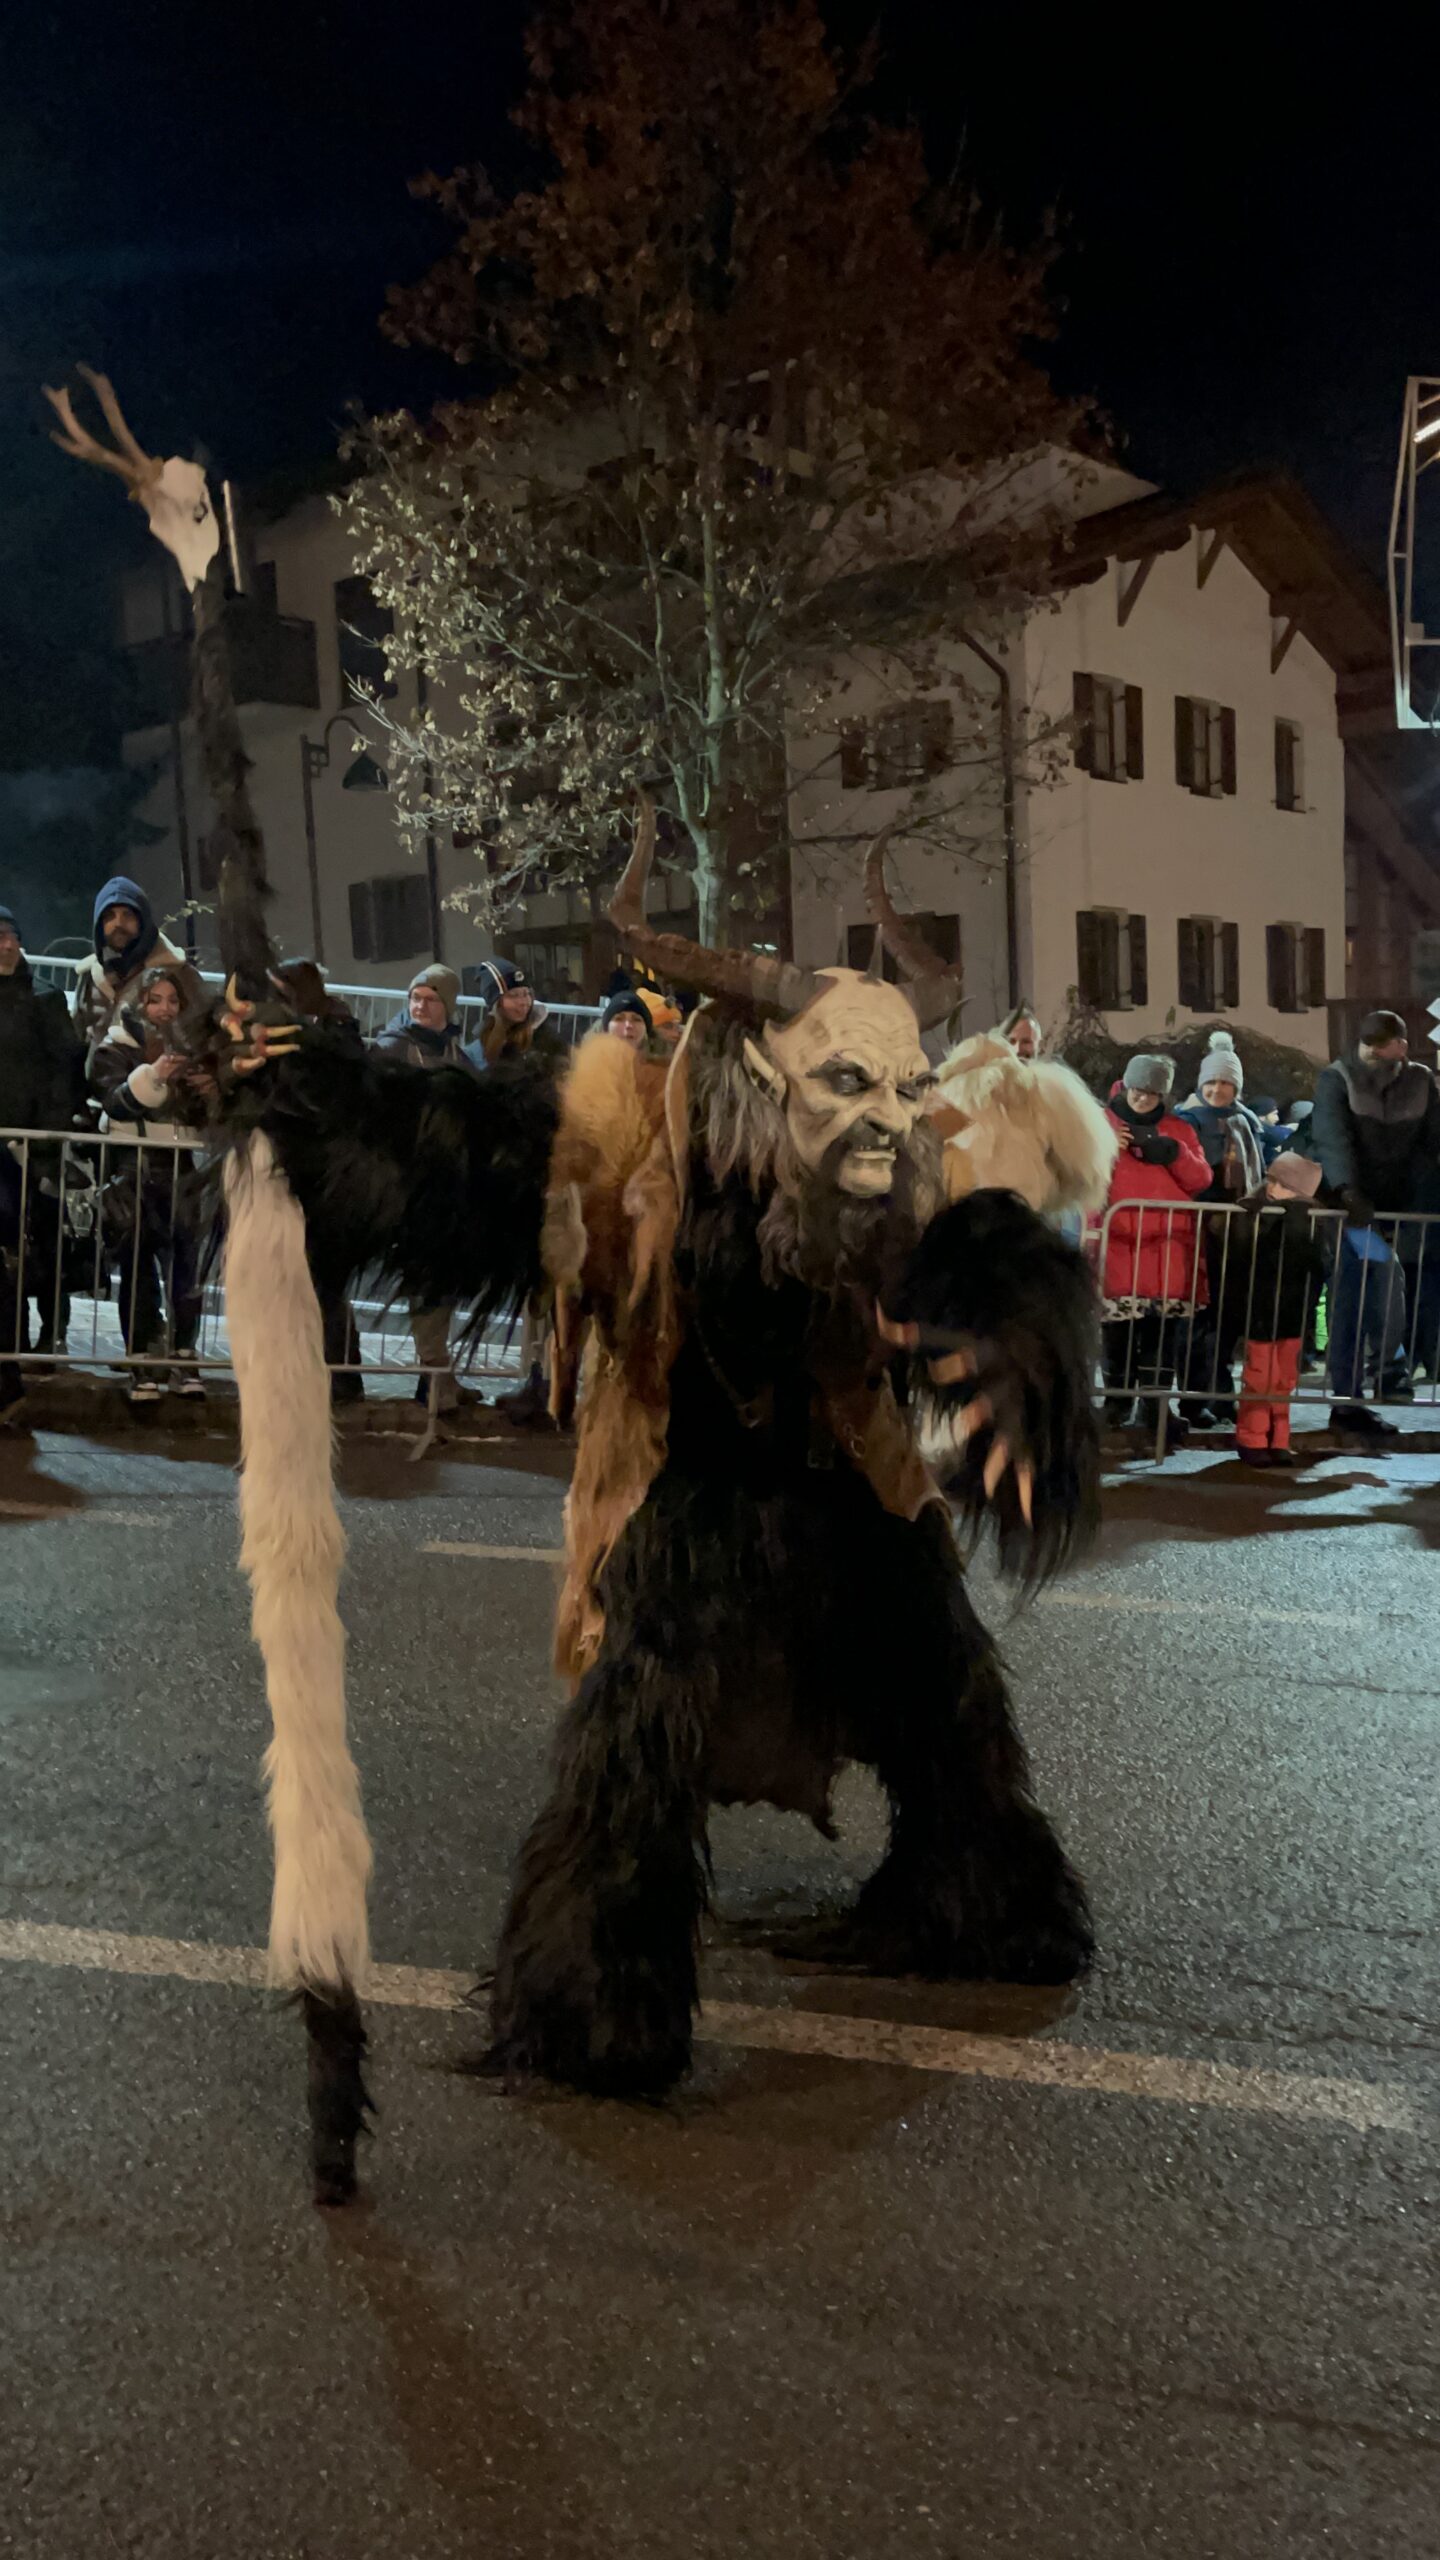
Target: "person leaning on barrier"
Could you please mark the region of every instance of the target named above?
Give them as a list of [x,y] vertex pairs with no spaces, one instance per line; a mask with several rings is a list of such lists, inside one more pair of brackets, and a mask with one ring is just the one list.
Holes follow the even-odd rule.
[[[150,1358],[167,1350],[177,1355],[165,1381],[183,1398],[199,1400],[205,1392],[194,1359],[202,1302],[199,1274],[201,1207],[194,1157],[201,1133],[177,1115],[178,1090],[188,1071],[176,1034],[187,1001],[184,969],[161,963],[144,972],[135,1006],[124,1005],[94,1054],[91,1075],[109,1127],[132,1132],[148,1141],[144,1148],[115,1150],[104,1197],[108,1232],[120,1264],[119,1312],[127,1353]],[[163,1372],[142,1367],[131,1372],[128,1393],[133,1407],[158,1403]]]
[[132,879],[118,874],[99,891],[94,902],[94,954],[80,963],[76,975],[74,1023],[85,1046],[87,1072],[96,1050],[123,1005],[137,1002],[143,976],[153,964],[176,970],[185,1012],[204,1004],[205,988],[196,971],[161,935],[148,897]]
[[[1120,1141],[1104,1215],[1104,1252],[1100,1278],[1106,1421],[1116,1428],[1131,1420],[1136,1391],[1150,1385],[1167,1392],[1173,1381],[1177,1348],[1196,1307],[1206,1303],[1206,1276],[1199,1250],[1200,1217],[1192,1205],[1207,1186],[1210,1172],[1194,1129],[1165,1106],[1175,1078],[1171,1059],[1143,1052],[1132,1057],[1110,1095],[1106,1114]],[[1172,1412],[1168,1432],[1178,1446],[1188,1435],[1188,1425]],[[1140,1420],[1155,1419],[1143,1402]]]
[[1243,1344],[1244,1356],[1236,1431],[1237,1454],[1251,1466],[1288,1467],[1294,1463],[1290,1442],[1290,1403],[1298,1384],[1302,1348],[1318,1295],[1328,1277],[1329,1261],[1315,1226],[1313,1206],[1321,1181],[1319,1165],[1288,1150],[1274,1158],[1261,1185],[1246,1199],[1232,1223],[1231,1248],[1226,1259],[1223,1314],[1229,1328]]
[[564,1049],[549,1028],[549,1009],[538,1002],[527,975],[517,964],[498,955],[480,965],[477,973],[486,1002],[480,1032],[465,1048],[466,1061],[481,1074],[497,1063],[537,1053],[558,1056]]
[[[1266,1157],[1262,1124],[1243,1102],[1243,1065],[1226,1038],[1217,1034],[1201,1064],[1194,1093],[1178,1109],[1177,1116],[1196,1130],[1211,1175],[1204,1199],[1230,1208],[1252,1194],[1262,1182]],[[1187,1407],[1187,1419],[1203,1425],[1211,1421],[1235,1424],[1234,1373],[1238,1342],[1225,1311],[1229,1299],[1224,1286],[1228,1220],[1211,1220],[1205,1225],[1204,1242],[1210,1309],[1208,1318],[1193,1329],[1185,1380],[1198,1399]]]
[[[69,1130],[84,1098],[83,1053],[62,992],[37,986],[23,952],[20,925],[13,910],[0,905],[0,1130]],[[28,1349],[28,1313],[19,1286],[24,1263],[25,1299],[34,1297],[41,1322],[37,1350],[51,1351],[57,1281],[58,1212],[53,1222],[42,1204],[39,1186],[46,1159],[45,1150],[31,1150],[28,1181],[21,1158],[25,1151],[0,1139],[0,1418],[16,1408],[23,1390],[23,1371],[6,1354]],[[22,1199],[25,1204],[24,1254],[22,1258]]]
[[1332,1427],[1341,1434],[1371,1443],[1396,1437],[1394,1427],[1362,1401],[1367,1347],[1378,1372],[1381,1398],[1413,1394],[1406,1351],[1408,1318],[1414,1315],[1423,1338],[1433,1337],[1440,1300],[1440,1237],[1416,1219],[1440,1207],[1440,1090],[1428,1068],[1409,1061],[1406,1024],[1398,1013],[1380,1008],[1362,1018],[1356,1045],[1321,1071],[1302,1151],[1321,1166],[1328,1198],[1345,1211],[1347,1228],[1335,1251],[1329,1306]]

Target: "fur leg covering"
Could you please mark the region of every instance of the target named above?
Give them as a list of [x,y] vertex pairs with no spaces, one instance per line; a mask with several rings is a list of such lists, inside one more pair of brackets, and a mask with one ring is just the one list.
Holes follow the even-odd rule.
[[690,2067],[692,2017],[698,2001],[697,1938],[706,1902],[705,1763],[720,1668],[692,1588],[687,1590],[678,1542],[657,1556],[642,1513],[607,1575],[607,1633],[602,1656],[582,1683],[561,1727],[552,1793],[524,1845],[497,1955],[488,2069],[541,2076],[598,2094],[659,2096]]
[[[332,1424],[321,1315],[307,1261],[303,1215],[274,1160],[268,1138],[258,1131],[227,1163],[226,1305],[242,1419],[241,1560],[252,1589],[252,1627],[264,1661],[274,1734],[264,1762],[275,1863],[269,1951],[270,1978],[277,1987],[303,1992],[312,2048],[312,2094],[321,2009],[329,2006],[337,2023],[349,2019],[354,2081],[363,2113],[358,2057],[364,2042],[354,1995],[368,1958],[367,1885],[372,1860],[356,1772],[346,1740],[343,1631],[336,1602],[344,1545],[332,1483]],[[317,2187],[338,2184],[331,2122],[323,2164],[317,2123]]]
[[887,1520],[871,1541],[870,1568],[894,1628],[904,1628],[905,1648],[888,1683],[880,1659],[867,1660],[863,1630],[857,1630],[854,1667],[866,1683],[852,1694],[859,1754],[873,1765],[890,1801],[890,1846],[848,1919],[807,1951],[877,1972],[1032,1983],[1067,1982],[1088,1970],[1095,1944],[1084,1888],[1032,1793],[1028,1765],[995,1647],[970,1603],[949,1523],[934,1507],[913,1524]]

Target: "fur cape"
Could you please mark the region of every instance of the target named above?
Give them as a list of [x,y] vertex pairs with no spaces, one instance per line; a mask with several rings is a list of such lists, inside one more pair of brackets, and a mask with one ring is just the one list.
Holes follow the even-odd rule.
[[[646,1061],[616,1038],[594,1032],[580,1045],[563,1089],[560,1125],[551,1161],[542,1251],[555,1302],[551,1410],[563,1425],[579,1410],[576,1461],[566,1508],[566,1574],[557,1616],[556,1667],[562,1677],[578,1682],[598,1655],[604,1627],[599,1578],[629,1518],[640,1508],[665,1461],[669,1426],[670,1375],[685,1332],[673,1262],[686,1191],[691,1141],[689,1071],[684,1047],[670,1061]],[[836,1436],[888,1512],[910,1518],[942,1496],[886,1381],[837,1389],[826,1398]]]
[[943,1159],[947,1196],[953,1201],[980,1189],[1012,1190],[1040,1215],[1054,1215],[1069,1210],[1098,1210],[1105,1202],[1119,1142],[1102,1109],[1073,1071],[1057,1061],[1023,1061],[996,1034],[981,1034],[963,1041],[938,1068],[939,1096],[932,1116],[944,1142]]

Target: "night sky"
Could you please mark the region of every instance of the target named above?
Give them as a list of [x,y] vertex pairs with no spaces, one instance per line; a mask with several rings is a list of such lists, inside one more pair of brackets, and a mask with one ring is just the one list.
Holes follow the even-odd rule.
[[[480,156],[503,170],[521,61],[519,0],[432,0],[420,10],[359,0],[207,10],[188,0],[73,0],[6,28],[0,133],[0,764],[14,769],[104,758],[111,741],[107,577],[144,530],[111,486],[52,452],[37,387],[82,357],[112,371],[141,439],[163,451],[207,447],[220,469],[247,478],[330,452],[347,402],[421,398],[454,379],[387,350],[375,325],[386,284],[421,271],[443,234],[405,192],[411,175]],[[880,0],[886,105],[920,115],[938,163],[964,148],[987,200],[1021,233],[1052,205],[1063,223],[1061,380],[1098,398],[1133,467],[1180,490],[1246,466],[1294,470],[1379,573],[1401,394],[1409,371],[1440,370],[1440,298],[1430,248],[1440,36],[1326,35],[1321,15],[1252,8],[1242,37],[1220,17],[1138,18],[1131,33],[1112,11],[926,9],[915,0]],[[853,33],[875,10],[834,0],[836,29]]]

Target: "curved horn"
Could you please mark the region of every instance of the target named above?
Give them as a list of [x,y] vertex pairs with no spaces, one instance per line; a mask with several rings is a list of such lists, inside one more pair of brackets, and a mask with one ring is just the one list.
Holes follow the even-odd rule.
[[792,1015],[821,990],[821,977],[808,970],[755,950],[718,951],[650,925],[645,916],[645,893],[656,846],[656,812],[648,792],[638,792],[633,851],[607,912],[629,951],[663,980],[710,994],[728,997],[780,1015]]
[[895,908],[885,880],[884,861],[889,840],[899,825],[898,819],[882,829],[873,842],[866,864],[864,886],[867,910],[896,961],[910,981],[906,989],[923,1030],[944,1019],[960,999],[963,986],[963,972],[945,967],[920,933]]
[[63,432],[52,439],[66,453],[108,470],[125,480],[132,496],[137,498],[159,477],[161,466],[159,460],[146,454],[127,426],[108,378],[81,364],[76,369],[91,388],[116,439],[116,448],[106,447],[78,422],[68,389],[45,388],[44,395],[58,417]]

